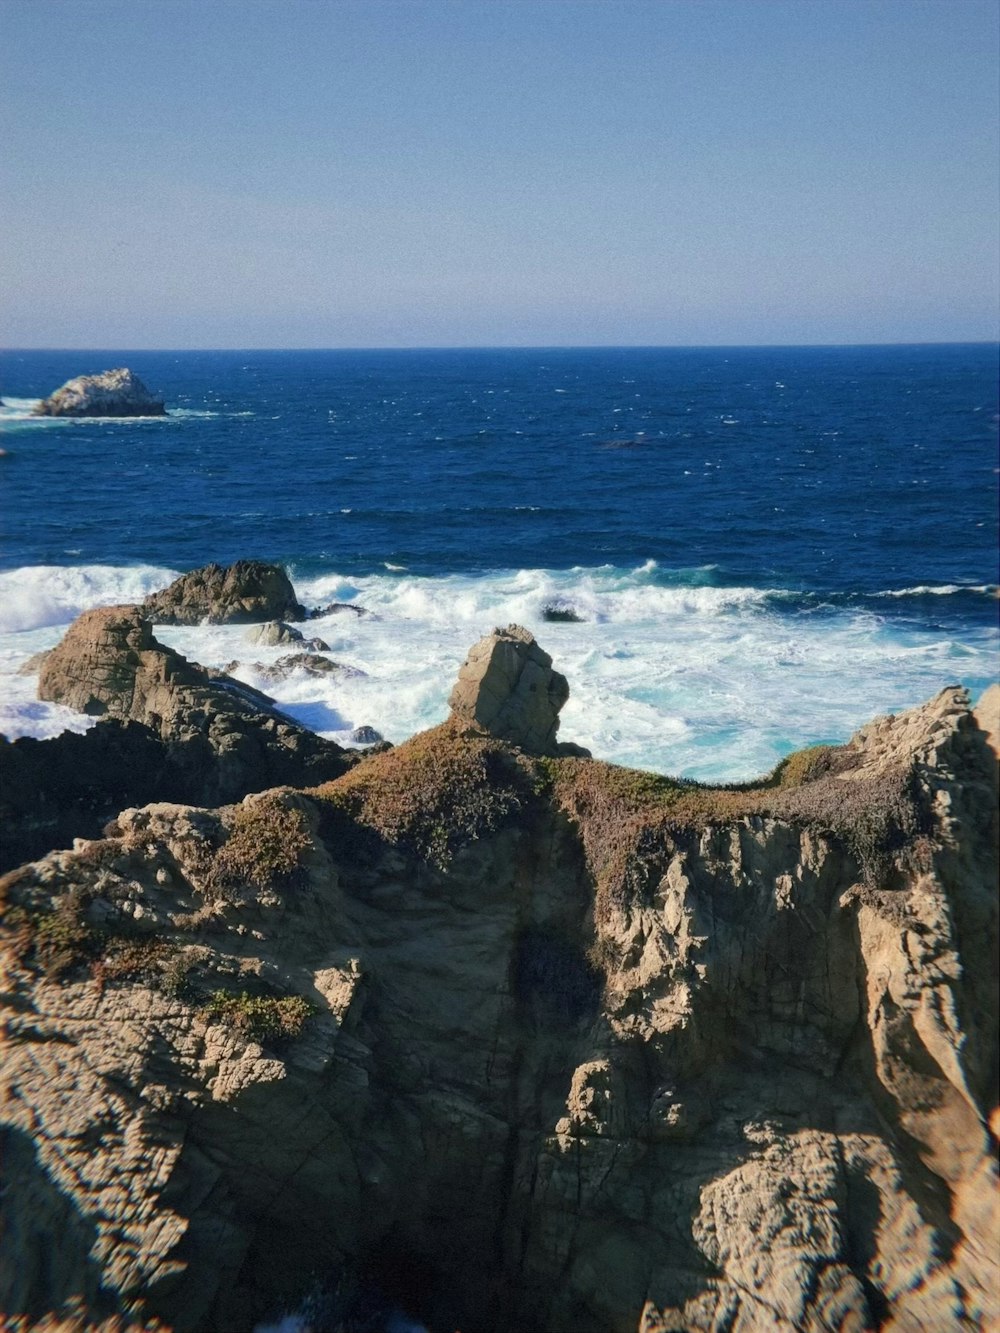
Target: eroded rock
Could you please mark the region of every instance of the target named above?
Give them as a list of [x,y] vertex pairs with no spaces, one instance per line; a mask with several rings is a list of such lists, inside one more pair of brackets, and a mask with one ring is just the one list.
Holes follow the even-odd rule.
[[91,716],[141,723],[168,747],[170,761],[200,787],[204,801],[218,801],[278,783],[319,781],[344,771],[344,751],[274,709],[268,696],[227,676],[201,668],[155,640],[149,620],[138,606],[95,609],[80,616],[41,666],[38,697],[66,705]]
[[569,688],[565,677],[552,670],[552,659],[536,642],[528,630],[513,624],[504,629],[496,629],[473,646],[461,668],[449,700],[453,719],[483,728],[490,734],[537,755],[555,753],[560,710],[568,698]]
[[[122,812],[110,837],[50,856],[8,880],[5,929],[9,1031],[0,1114],[11,1142],[0,1307],[9,1313],[55,1307],[73,1291],[167,1320],[178,1330],[253,1327],[338,1266],[386,1279],[427,1326],[484,1332],[817,1333],[887,1329],[964,1333],[997,1325],[996,1173],[987,1123],[996,1098],[997,762],[961,691],[947,690],[921,708],[866,729],[815,775],[752,790],[701,789],[590,761],[534,758],[459,720],[423,734],[311,793],[269,792],[220,811],[161,805]],[[294,1037],[258,1036],[219,1015],[277,998],[309,1001],[313,1013]],[[173,951],[115,979],[94,966],[115,930],[136,929]],[[85,952],[54,976],[42,964],[85,912]],[[60,1262],[42,1271],[34,1247],[58,1233]],[[220,987],[244,1006],[226,1010],[211,998]],[[186,990],[163,987],[184,963]]]
[[307,612],[298,601],[288,576],[280,566],[252,560],[240,560],[229,566],[211,564],[183,575],[165,589],[147,597],[142,604],[143,614],[155,623],[189,625],[206,622],[216,624],[304,620]]
[[47,398],[38,403],[34,410],[36,415],[84,417],[121,417],[165,415],[165,405],[163,399],[151,393],[139,378],[128,368],[119,368],[91,376],[80,376],[69,381]]

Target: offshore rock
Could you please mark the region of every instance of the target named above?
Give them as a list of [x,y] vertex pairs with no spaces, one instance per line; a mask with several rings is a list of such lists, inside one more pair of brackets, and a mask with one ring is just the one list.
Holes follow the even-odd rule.
[[[256,663],[253,669],[266,684],[277,683],[300,671],[312,676],[342,679],[350,679],[362,677],[366,674],[358,668],[337,662],[317,652],[299,652],[286,655],[271,664]],[[313,640],[313,644],[322,644],[322,640]],[[303,646],[309,646],[309,641]]]
[[248,631],[244,640],[251,645],[266,646],[279,646],[291,644],[300,644],[304,642],[304,635],[297,629],[281,621],[269,621]]
[[345,751],[275,710],[267,696],[221,673],[207,671],[156,641],[149,621],[138,606],[121,606],[87,611],[73,623],[60,644],[44,659],[39,678],[39,698],[64,704],[90,716],[141,723],[166,745],[171,766],[185,775],[204,802],[228,801],[251,791],[283,783],[320,781],[345,771]]
[[[848,745],[801,756],[757,789],[706,789],[591,761],[534,758],[459,721],[420,735],[310,793],[268,792],[216,811],[163,804],[124,811],[106,838],[51,855],[7,877],[4,919],[8,1036],[0,1066],[5,1165],[0,1310],[39,1319],[78,1294],[90,1309],[162,1317],[178,1331],[248,1328],[294,1306],[317,1274],[364,1272],[428,1327],[476,1333],[974,1333],[998,1326],[997,1181],[988,1121],[997,1097],[997,765],[980,712],[952,688],[915,710],[868,726]],[[305,1000],[313,1011],[301,1028],[257,1023]]]
[[36,415],[83,417],[125,417],[165,415],[164,400],[151,393],[137,376],[128,368],[118,368],[92,376],[80,376],[69,381],[47,398],[37,404],[34,410]]
[[302,620],[307,617],[305,609],[298,601],[288,576],[280,566],[252,560],[240,560],[229,566],[210,564],[181,576],[165,589],[147,597],[142,605],[144,615],[157,624],[192,625],[206,622],[215,624]]
[[570,694],[566,678],[552,669],[552,658],[541,649],[529,631],[512,623],[505,629],[498,628],[474,645],[462,666],[449,700],[452,718],[478,727],[533,754],[555,754],[557,749],[558,714]]

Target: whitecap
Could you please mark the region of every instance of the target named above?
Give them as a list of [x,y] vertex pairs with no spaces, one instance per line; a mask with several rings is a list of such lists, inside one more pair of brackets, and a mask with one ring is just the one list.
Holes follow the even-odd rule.
[[102,565],[62,566],[42,565],[0,572],[0,633],[16,633],[41,627],[67,624],[83,611],[92,607],[139,602],[149,593],[165,586],[178,576],[176,571],[157,566],[145,565],[125,567]]

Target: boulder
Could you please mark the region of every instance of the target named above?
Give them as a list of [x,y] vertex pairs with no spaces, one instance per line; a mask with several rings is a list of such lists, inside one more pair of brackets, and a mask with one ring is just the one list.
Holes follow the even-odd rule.
[[350,735],[350,742],[361,745],[372,745],[380,743],[384,741],[384,737],[375,729],[369,725],[362,725],[353,729]]
[[97,718],[140,722],[168,747],[170,765],[183,775],[192,800],[225,800],[278,783],[304,783],[338,775],[346,769],[345,752],[274,709],[266,695],[219,672],[206,670],[156,641],[150,624],[138,606],[119,606],[88,611],[79,617],[42,665],[38,690],[40,699],[58,702]]
[[453,719],[480,728],[533,754],[556,754],[558,749],[555,737],[559,726],[558,714],[570,694],[566,678],[552,669],[550,656],[541,649],[529,631],[513,623],[505,629],[498,628],[474,645],[462,666],[449,700]]
[[82,417],[127,417],[165,415],[165,405],[163,399],[151,393],[139,378],[128,368],[119,368],[90,376],[80,376],[69,381],[47,398],[38,403],[34,410],[36,415]]
[[183,575],[166,588],[147,597],[142,605],[143,614],[157,624],[190,625],[205,622],[216,624],[301,620],[307,616],[305,610],[298,601],[288,576],[280,566],[257,561],[241,560],[229,566],[210,564]]
[[304,636],[300,631],[281,621],[269,621],[248,631],[244,638],[247,643],[258,646],[280,646],[294,643],[298,644],[304,642]]

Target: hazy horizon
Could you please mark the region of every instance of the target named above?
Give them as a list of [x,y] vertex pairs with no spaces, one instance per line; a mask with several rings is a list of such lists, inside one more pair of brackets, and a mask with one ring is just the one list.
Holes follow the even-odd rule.
[[226,0],[138,6],[129,0],[0,0],[7,59],[0,99],[3,343],[23,349],[363,350],[495,347],[830,346],[995,342],[1000,336],[1000,7],[986,0],[559,0],[340,0]]

